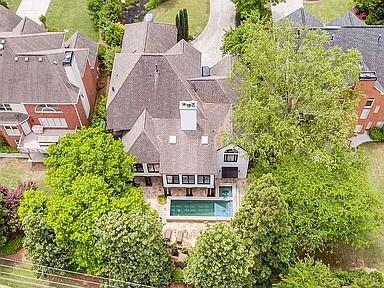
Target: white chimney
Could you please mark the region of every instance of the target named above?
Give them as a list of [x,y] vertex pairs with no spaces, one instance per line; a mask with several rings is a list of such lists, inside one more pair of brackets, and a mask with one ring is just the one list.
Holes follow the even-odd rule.
[[180,101],[179,109],[180,109],[181,126],[181,130],[196,130],[197,128],[197,102],[195,101]]

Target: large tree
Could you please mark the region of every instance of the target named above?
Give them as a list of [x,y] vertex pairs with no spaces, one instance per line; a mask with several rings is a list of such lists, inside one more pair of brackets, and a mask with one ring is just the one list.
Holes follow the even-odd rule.
[[235,3],[237,12],[242,18],[246,18],[252,15],[256,15],[260,17],[266,17],[270,16],[270,5],[272,5],[283,1],[281,0],[271,0],[273,1],[265,0],[232,0],[233,3]]
[[154,214],[146,213],[125,213],[121,211],[116,211],[105,215],[99,219],[95,233],[98,239],[94,248],[101,252],[103,264],[102,275],[120,281],[110,280],[108,284],[118,287],[123,282],[130,282],[159,287],[168,287],[171,276],[171,262],[167,254],[164,241],[162,235],[162,225]]
[[384,0],[354,0],[355,5],[358,10],[367,14],[367,16],[365,20],[367,24],[372,25],[384,25]]
[[271,285],[275,277],[286,270],[291,261],[293,248],[290,225],[290,220],[288,211],[288,207],[283,198],[275,180],[270,173],[262,177],[250,186],[242,203],[242,207],[236,215],[233,221],[234,226],[245,241],[247,247],[255,257],[255,265],[253,271],[255,281],[258,285],[262,284]]
[[187,262],[185,277],[187,283],[200,288],[222,288],[226,287],[239,288],[246,287],[252,283],[251,270],[254,265],[253,256],[247,249],[244,242],[239,234],[229,225],[225,223],[219,223],[208,229],[199,237],[190,257]]
[[246,149],[252,159],[256,159],[258,165],[268,165],[277,163],[281,157],[296,151],[300,153],[311,153],[319,150],[327,153],[348,147],[347,137],[351,135],[357,117],[355,110],[362,96],[354,90],[353,86],[359,75],[361,57],[357,50],[343,51],[337,47],[328,49],[329,36],[325,31],[316,30],[294,29],[288,22],[280,23],[261,22],[251,18],[237,28],[230,31],[226,35],[223,48],[224,52],[235,55],[237,59],[234,69],[234,75],[241,97],[233,112],[234,135],[230,135],[235,142]]
[[79,130],[75,133],[69,134],[62,138],[58,144],[49,146],[48,151],[48,157],[44,160],[48,170],[46,179],[47,185],[54,189],[66,190],[71,188],[76,178],[85,175],[96,175],[102,177],[108,188],[112,188],[117,193],[123,193],[130,187],[134,176],[133,165],[135,161],[133,157],[126,153],[122,142],[114,140],[112,136],[97,128],[88,128]]
[[342,242],[357,247],[364,247],[368,245],[371,233],[377,231],[382,222],[382,201],[380,197],[372,188],[367,180],[367,173],[365,159],[356,152],[345,151],[334,156],[331,162],[316,155],[310,156],[294,154],[286,157],[277,167],[273,173],[280,185],[281,191],[289,207],[289,211],[292,221],[293,234],[295,238],[296,248],[301,251],[310,251],[338,244]]

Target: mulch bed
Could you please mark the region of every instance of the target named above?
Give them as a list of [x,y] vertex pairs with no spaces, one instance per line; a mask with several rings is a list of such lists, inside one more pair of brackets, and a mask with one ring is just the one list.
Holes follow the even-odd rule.
[[147,4],[149,0],[139,0],[137,4],[127,9],[124,13],[124,15],[122,20],[123,24],[128,24],[142,21],[147,11],[146,12],[145,4]]

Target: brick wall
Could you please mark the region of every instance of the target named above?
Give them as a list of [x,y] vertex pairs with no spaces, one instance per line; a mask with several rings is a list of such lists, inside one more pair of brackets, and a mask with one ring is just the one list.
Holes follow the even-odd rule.
[[[0,126],[0,139],[4,139],[7,142],[9,146],[14,147],[15,147],[16,149],[17,145],[15,141],[20,139],[20,136],[9,136],[6,132],[3,126],[1,124]],[[18,127],[20,132],[21,134],[22,132],[22,131],[20,127]]]
[[91,110],[90,116],[92,116],[94,112],[95,108],[96,98],[96,93],[98,74],[97,67],[98,69],[99,63],[96,59],[96,63],[94,68],[93,69],[88,65],[86,65],[85,71],[82,79],[88,96],[88,98],[90,105]]
[[[384,97],[374,86],[375,81],[369,80],[364,80],[359,82],[358,89],[365,94],[359,106],[358,111],[358,125],[362,125],[362,129],[359,133],[361,134],[367,131],[367,127],[368,129],[370,124],[374,128],[378,122],[384,122]],[[369,98],[373,98],[374,100],[372,107],[370,109],[367,119],[360,119],[362,113],[365,108],[366,103]],[[375,113],[375,108],[376,110],[377,113]]]

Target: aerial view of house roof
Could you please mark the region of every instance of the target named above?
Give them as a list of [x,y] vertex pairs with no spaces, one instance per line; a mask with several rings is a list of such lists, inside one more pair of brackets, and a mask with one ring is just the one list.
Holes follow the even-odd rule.
[[[201,53],[184,40],[177,42],[177,30],[173,25],[144,22],[126,26],[122,52],[116,55],[114,66],[111,78],[107,108],[108,116],[108,129],[116,131],[124,131],[122,138],[127,150],[138,158],[139,162],[160,163],[161,173],[198,173],[214,174],[216,167],[216,156],[215,152],[221,145],[221,134],[228,124],[231,108],[237,97],[228,84],[228,77],[231,59],[227,57],[210,69],[210,74],[203,75],[201,65]],[[183,131],[180,125],[180,106],[182,101],[191,101],[196,104],[197,128],[191,131]],[[208,137],[208,143],[202,144],[202,136]],[[170,137],[176,139],[171,142]]]

